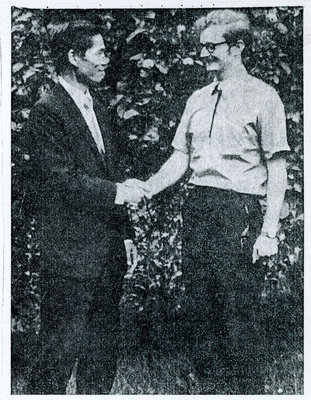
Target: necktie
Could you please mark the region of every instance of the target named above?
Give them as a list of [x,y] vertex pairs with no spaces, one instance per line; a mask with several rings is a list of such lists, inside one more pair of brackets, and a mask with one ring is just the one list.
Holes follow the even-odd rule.
[[105,150],[102,136],[93,107],[93,103],[92,99],[90,95],[87,95],[85,100],[85,104],[82,106],[85,108],[87,115],[87,121],[93,137],[96,143],[98,149],[101,154],[105,154]]
[[212,93],[212,95],[213,95],[217,93],[217,97],[215,105],[213,112],[211,123],[210,129],[209,132],[209,138],[211,138],[211,135],[213,127],[215,117],[217,108],[222,92],[221,88],[220,90],[219,88],[219,84],[217,84],[214,89]]

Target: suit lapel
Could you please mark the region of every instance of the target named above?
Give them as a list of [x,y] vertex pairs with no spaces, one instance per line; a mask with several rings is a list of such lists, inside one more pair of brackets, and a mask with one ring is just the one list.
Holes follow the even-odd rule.
[[111,119],[108,112],[108,107],[107,102],[102,102],[97,99],[97,96],[93,96],[94,109],[97,119],[102,135],[105,148],[105,159],[107,163],[108,170],[113,173],[115,166],[115,158],[116,146],[114,142],[113,131],[111,124]]
[[81,112],[77,106],[74,101],[64,88],[58,83],[54,88],[55,98],[58,103],[55,107],[59,108],[59,112],[63,115],[66,122],[66,127],[72,134],[77,140],[81,140],[85,143],[86,142],[91,149],[94,154],[99,160],[103,161],[103,157],[98,150],[95,141],[89,128]]

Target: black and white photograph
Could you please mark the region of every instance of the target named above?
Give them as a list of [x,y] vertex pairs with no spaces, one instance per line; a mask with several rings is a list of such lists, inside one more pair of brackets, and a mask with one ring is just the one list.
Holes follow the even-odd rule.
[[[305,395],[307,338],[305,266],[305,207],[306,188],[304,155],[307,151],[305,116],[306,50],[310,50],[310,33],[306,26],[306,1],[275,3],[220,2],[188,5],[151,3],[125,6],[116,4],[56,3],[16,1],[9,5],[7,19],[10,31],[7,43],[2,33],[2,119],[3,143],[2,151],[10,170],[2,169],[4,209],[4,264],[2,288],[9,307],[6,312],[2,298],[2,371],[6,369],[4,399],[23,395],[116,395],[244,395]],[[9,46],[10,59],[4,57]]]

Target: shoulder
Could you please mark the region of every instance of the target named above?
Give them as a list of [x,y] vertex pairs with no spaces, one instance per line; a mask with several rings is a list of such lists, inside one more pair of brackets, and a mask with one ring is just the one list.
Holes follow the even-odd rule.
[[54,115],[61,117],[66,111],[70,102],[70,98],[68,93],[65,90],[60,84],[55,84],[55,86],[42,95],[38,101],[34,105],[31,111],[33,113],[42,113]]
[[274,88],[262,80],[251,75],[249,75],[249,87],[256,96],[264,102],[270,102],[270,107],[271,105],[271,101],[281,102],[280,96],[279,95],[275,88]]

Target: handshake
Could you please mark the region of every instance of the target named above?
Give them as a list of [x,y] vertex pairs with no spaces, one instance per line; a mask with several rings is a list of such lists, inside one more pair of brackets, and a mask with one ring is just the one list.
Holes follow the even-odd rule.
[[151,198],[153,194],[152,193],[150,185],[148,187],[148,183],[137,179],[129,179],[122,183],[117,183],[117,193],[115,203],[118,204],[123,204],[125,203],[135,205],[139,203],[144,197]]

